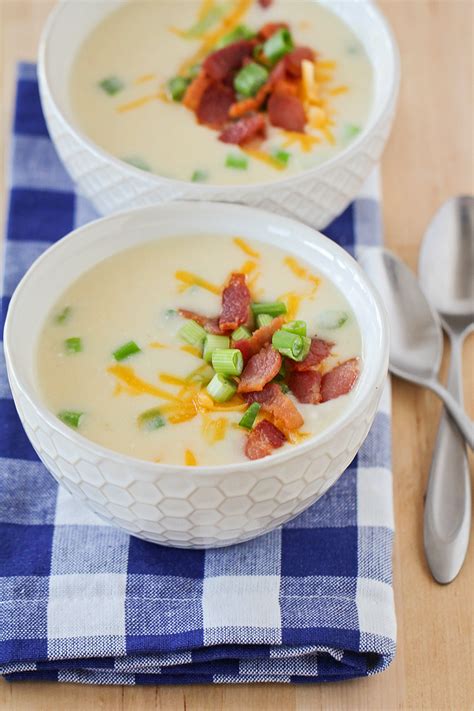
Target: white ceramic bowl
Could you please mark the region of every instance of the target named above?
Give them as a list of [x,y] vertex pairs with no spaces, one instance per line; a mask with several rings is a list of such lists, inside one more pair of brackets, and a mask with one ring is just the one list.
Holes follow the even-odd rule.
[[82,2],[63,0],[50,16],[42,36],[39,54],[39,81],[42,104],[51,137],[66,168],[83,193],[91,199],[100,214],[108,214],[117,210],[166,202],[176,199],[207,200],[247,204],[298,218],[318,229],[322,228],[345,208],[358,192],[364,180],[378,161],[388,137],[394,115],[399,83],[399,60],[395,41],[385,19],[369,0],[321,0],[351,26],[364,45],[373,65],[374,77],[374,101],[366,128],[349,147],[322,165],[293,176],[269,183],[261,183],[244,186],[216,186],[199,184],[166,178],[139,170],[111,156],[86,137],[77,126],[69,101],[69,77],[74,56],[84,39],[105,15],[118,6],[122,0],[106,0]]
[[[59,482],[101,516],[137,536],[163,544],[186,547],[212,547],[240,542],[268,531],[299,513],[326,492],[352,460],[366,436],[374,416],[387,370],[388,344],[386,319],[379,299],[360,268],[350,255],[323,235],[290,219],[247,207],[204,203],[178,203],[121,213],[88,224],[62,239],[37,260],[20,283],[11,302],[6,321],[4,341],[8,374],[16,406],[28,437],[42,461]],[[173,235],[201,232],[218,236],[229,233],[229,224],[238,233],[252,240],[273,244],[302,259],[330,278],[345,294],[358,320],[362,335],[362,370],[357,386],[344,414],[325,431],[301,444],[261,460],[220,466],[190,467],[147,462],[116,453],[86,439],[63,424],[45,406],[39,393],[35,377],[36,342],[46,316],[63,291],[81,274],[103,259],[131,246]]]

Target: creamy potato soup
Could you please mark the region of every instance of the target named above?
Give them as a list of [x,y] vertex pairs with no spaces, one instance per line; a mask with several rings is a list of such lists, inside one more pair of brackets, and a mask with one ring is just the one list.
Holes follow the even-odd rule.
[[243,184],[280,179],[317,165],[333,157],[355,139],[366,124],[372,101],[372,68],[364,48],[350,28],[329,9],[312,0],[275,0],[265,7],[256,0],[132,0],[106,16],[81,46],[73,65],[70,88],[72,110],[83,133],[106,151],[138,168],[171,178],[215,184]]
[[62,421],[86,437],[110,449],[150,461],[191,465],[215,465],[256,459],[293,446],[324,430],[347,409],[360,369],[361,337],[356,319],[344,295],[326,278],[276,247],[236,238],[197,235],[153,241],[120,253],[100,263],[76,280],[53,307],[39,337],[37,360],[39,386],[48,406]]

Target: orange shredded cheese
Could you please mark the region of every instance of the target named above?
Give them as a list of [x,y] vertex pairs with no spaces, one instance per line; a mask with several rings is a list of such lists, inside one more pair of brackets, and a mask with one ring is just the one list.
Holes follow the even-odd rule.
[[174,385],[181,387],[187,385],[187,381],[183,379],[170,374],[165,373],[161,373],[159,376],[159,380],[167,384]]
[[299,430],[295,431],[289,431],[286,433],[288,441],[292,444],[298,444],[306,439],[312,435],[308,432],[303,432]]
[[149,343],[149,347],[155,349],[160,349],[167,348],[167,346],[166,345],[156,341],[154,341]]
[[349,87],[345,85],[342,85],[329,89],[329,93],[334,96],[346,93],[349,91]]
[[285,139],[283,146],[285,148],[298,142],[304,152],[310,152],[315,144],[320,143],[320,138],[309,134],[305,134],[297,132],[281,130],[282,134],[284,135]]
[[186,466],[196,466],[197,464],[197,460],[194,454],[191,450],[187,449],[185,451],[185,462]]
[[212,419],[208,417],[203,418],[202,433],[208,444],[212,445],[219,441],[223,440],[226,434],[228,425],[228,421],[224,416],[216,419]]
[[124,104],[119,105],[116,109],[118,113],[124,113],[134,109],[139,108],[144,105],[161,97],[156,93],[148,95],[143,96]]
[[292,272],[299,278],[311,282],[313,294],[320,285],[320,279],[316,276],[312,274],[304,267],[300,265],[296,259],[290,256],[286,256],[284,260],[284,264],[289,267]]
[[175,274],[175,278],[183,284],[178,288],[181,292],[192,286],[197,286],[217,295],[220,295],[222,290],[220,286],[217,286],[200,277],[199,276],[187,271],[178,270]]
[[131,367],[118,364],[107,367],[107,372],[115,376],[120,381],[124,383],[129,389],[131,394],[148,394],[163,399],[173,401],[177,401],[176,397],[170,393],[157,387],[152,384],[147,382],[136,375],[134,371]]
[[295,319],[299,310],[301,302],[305,297],[304,295],[293,292],[288,292],[278,297],[278,301],[283,301],[287,308],[286,320],[290,321]]
[[253,261],[249,260],[242,265],[242,266],[239,271],[239,272],[244,274],[247,275],[251,274],[257,267],[257,263]]
[[149,74],[145,74],[140,76],[135,79],[134,84],[138,85],[149,82],[149,81],[156,80],[156,74],[150,73]]
[[260,253],[258,252],[249,245],[247,241],[240,237],[234,237],[233,241],[245,254],[256,259],[260,258]]
[[280,171],[285,169],[285,165],[269,154],[262,150],[257,149],[243,148],[242,146],[241,150],[249,156],[261,161],[273,168]]
[[194,356],[198,358],[202,358],[202,355],[200,350],[195,347],[191,345],[184,345],[180,347],[180,350]]

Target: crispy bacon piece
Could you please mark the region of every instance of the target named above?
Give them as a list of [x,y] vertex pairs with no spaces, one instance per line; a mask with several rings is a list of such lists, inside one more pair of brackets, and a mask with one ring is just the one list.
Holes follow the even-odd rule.
[[289,131],[304,132],[306,118],[303,104],[299,98],[287,93],[275,92],[272,93],[268,103],[268,111],[269,119],[271,124]]
[[250,338],[237,341],[233,343],[233,347],[241,350],[245,362],[247,362],[250,358],[261,350],[265,345],[271,341],[273,333],[279,329],[284,322],[284,318],[281,316],[274,319],[269,325],[261,327],[254,332]]
[[221,335],[222,333],[219,327],[219,321],[218,317],[209,317],[199,314],[195,312],[184,309],[179,309],[179,314],[184,318],[193,320],[204,328],[209,333],[216,335]]
[[321,401],[321,383],[322,377],[319,371],[311,370],[305,371],[296,371],[291,373],[288,379],[288,385],[299,402],[310,404],[319,404]]
[[260,134],[263,137],[265,137],[266,129],[266,124],[265,119],[262,114],[257,114],[240,120],[235,123],[229,124],[222,132],[219,137],[219,140],[226,143],[242,145]]
[[311,344],[310,349],[305,359],[301,362],[297,362],[290,360],[286,361],[287,368],[292,371],[298,371],[302,372],[314,369],[318,367],[322,361],[330,355],[333,343],[314,337],[311,340]]
[[304,419],[292,401],[287,395],[283,394],[279,386],[275,383],[268,383],[261,392],[254,392],[244,395],[248,403],[257,402],[261,404],[262,410],[271,416],[277,427],[285,431],[289,431],[298,429],[303,425]]
[[262,458],[271,454],[274,449],[282,446],[286,439],[284,434],[270,422],[264,419],[259,422],[250,433],[247,439],[245,450],[245,454],[249,459],[254,460]]
[[278,373],[281,367],[282,362],[282,358],[279,352],[275,350],[271,344],[268,344],[256,354],[250,358],[242,373],[238,388],[238,393],[246,393],[258,391],[262,391],[265,385],[271,381]]
[[289,25],[284,22],[270,22],[263,25],[258,34],[258,39],[264,41],[268,39],[276,32],[280,29],[289,29]]
[[286,79],[279,79],[275,84],[274,89],[275,93],[293,96],[298,96],[298,86],[296,82],[285,78]]
[[204,91],[199,102],[196,113],[199,123],[207,125],[214,128],[221,128],[225,123],[227,119],[229,110],[234,101],[235,94],[233,90],[221,83],[211,83]]
[[183,104],[189,109],[194,112],[196,111],[200,103],[202,97],[205,91],[210,85],[210,80],[202,69],[201,69],[199,73],[187,88],[183,98]]
[[248,323],[250,316],[250,310],[251,296],[246,283],[246,278],[244,274],[238,273],[232,273],[230,280],[223,292],[222,297],[222,311],[219,320],[219,326],[222,331],[232,331],[242,324]]
[[242,100],[233,104],[229,111],[229,116],[232,118],[238,118],[252,111],[256,111],[261,107],[272,90],[277,81],[285,77],[285,67],[284,60],[280,60],[271,72],[267,81],[258,91],[255,97]]
[[203,68],[206,74],[212,79],[216,81],[221,81],[227,78],[231,73],[240,68],[245,57],[251,55],[255,42],[251,40],[239,40],[227,46],[208,55],[203,64]]
[[260,6],[264,9],[268,8],[273,2],[273,0],[258,0]]
[[293,77],[298,78],[302,76],[302,61],[305,60],[314,61],[315,57],[315,52],[310,48],[302,46],[295,48],[284,57],[286,71]]
[[359,376],[359,366],[358,359],[354,358],[344,362],[327,373],[322,377],[321,388],[321,401],[325,402],[350,392],[354,386]]

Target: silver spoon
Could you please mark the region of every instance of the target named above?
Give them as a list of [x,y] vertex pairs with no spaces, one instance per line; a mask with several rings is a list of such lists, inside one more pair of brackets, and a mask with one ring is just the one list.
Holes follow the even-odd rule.
[[[435,215],[425,235],[419,259],[419,273],[421,284],[430,302],[438,311],[442,325],[451,342],[451,357],[447,385],[449,391],[462,406],[463,400],[462,373],[462,348],[465,337],[474,327],[474,198],[470,196],[460,196],[447,201]],[[466,449],[463,440],[451,419],[443,413],[440,423],[430,472],[424,512],[424,542],[426,557],[434,578],[441,583],[449,583],[454,579],[462,567],[469,543],[471,515],[471,499],[469,467]]]
[[439,382],[437,378],[442,354],[442,333],[438,316],[428,302],[421,289],[415,276],[402,261],[389,251],[382,248],[368,248],[361,254],[360,263],[379,292],[387,310],[390,326],[390,344],[389,367],[395,375],[430,389],[441,398],[471,449],[474,448],[474,425],[456,400]]

